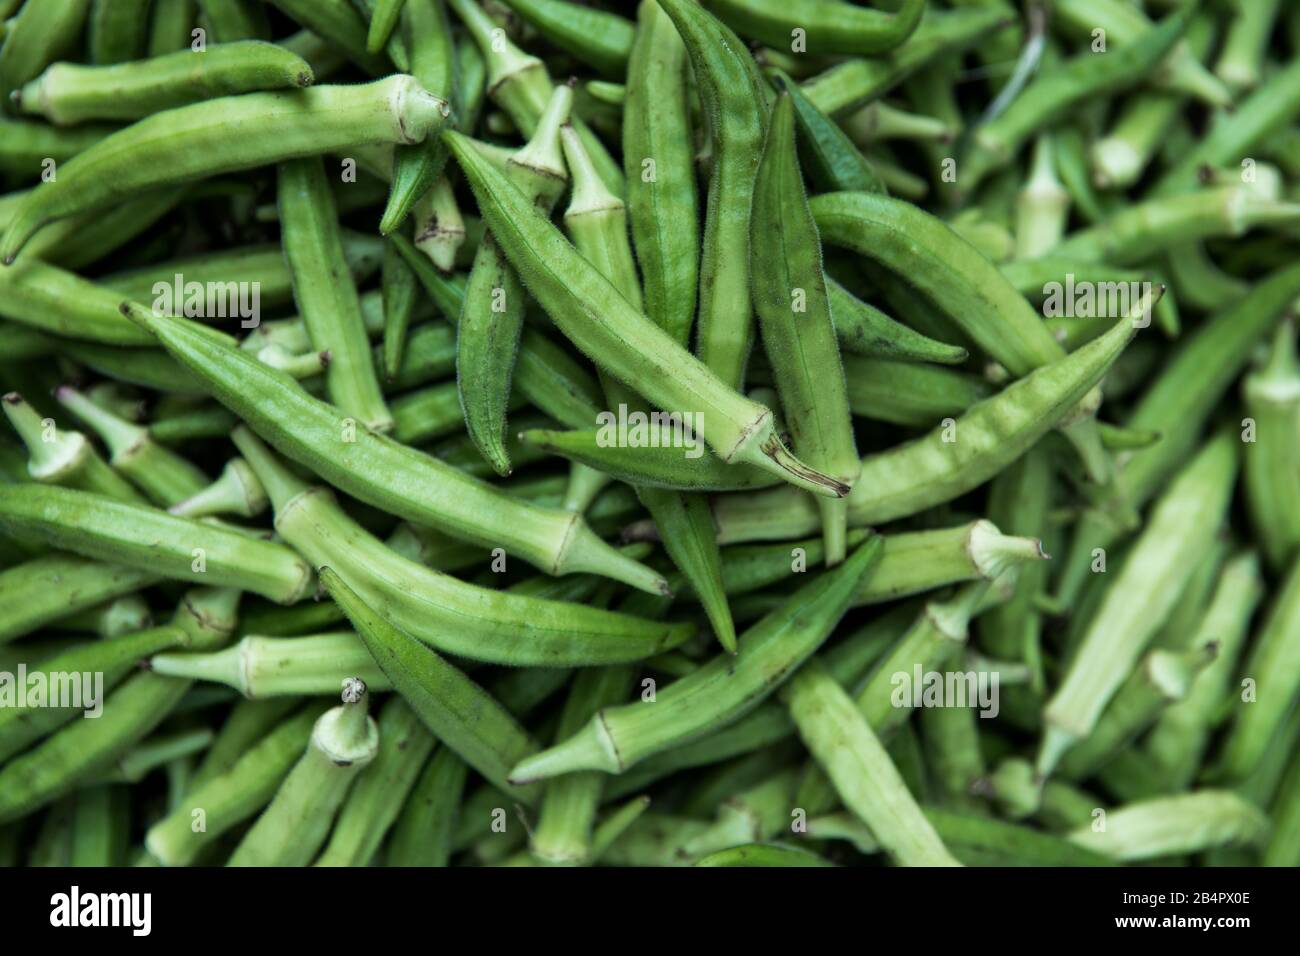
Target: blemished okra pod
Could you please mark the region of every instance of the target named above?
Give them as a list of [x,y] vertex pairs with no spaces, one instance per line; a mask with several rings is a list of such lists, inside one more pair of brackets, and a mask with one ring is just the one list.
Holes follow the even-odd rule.
[[[482,660],[526,666],[557,666],[625,662],[652,655],[684,642],[694,630],[691,623],[668,625],[601,610],[477,587],[419,565],[390,550],[344,513],[326,489],[306,486],[280,465],[252,435],[237,429],[236,444],[258,474],[276,509],[276,530],[316,566],[327,565],[368,603],[386,613],[395,625],[443,651]],[[630,560],[615,551],[620,560]]]
[[[142,190],[291,159],[378,143],[416,143],[435,133],[446,122],[448,103],[427,92],[410,76],[397,75],[368,84],[352,86],[317,86],[293,92],[252,93],[233,98],[225,97],[180,107],[141,120],[64,163],[57,179],[40,183],[20,206],[0,241],[0,260],[10,265],[28,239],[49,221],[109,205]],[[167,149],[170,161],[162,165],[149,159],[163,146],[180,141],[186,143],[183,150]],[[259,124],[267,135],[258,135],[250,131]]]
[[960,866],[926,819],[864,717],[855,708],[849,695],[828,675],[818,661],[811,661],[802,668],[780,692],[805,742],[827,772],[847,807],[865,823],[895,861],[904,866]]
[[328,843],[315,862],[314,866],[365,866],[371,862],[388,830],[392,827],[425,761],[435,745],[435,740],[413,711],[399,695],[387,701],[377,720],[380,736],[378,755],[357,780],[341,809]]
[[537,787],[516,786],[508,780],[509,767],[538,748],[527,732],[475,682],[430,650],[377,614],[329,568],[321,568],[321,578],[331,597],[343,607],[370,653],[427,728],[491,783],[529,804],[538,797]]
[[[27,675],[40,672],[46,675],[45,686],[55,688],[60,674],[101,674],[102,685],[85,687],[83,692],[92,696],[104,691],[111,691],[143,659],[155,653],[187,644],[190,638],[180,627],[164,626],[74,647],[37,663],[33,661],[25,665]],[[0,762],[8,759],[35,741],[54,732],[84,712],[93,711],[104,706],[102,697],[96,700],[82,699],[79,706],[50,706],[54,701],[44,699],[10,702],[0,710]],[[14,649],[21,651],[21,644]]]
[[543,218],[462,136],[447,133],[449,145],[473,187],[486,221],[527,287],[565,334],[616,378],[639,390],[663,409],[702,415],[702,434],[723,460],[756,464],[797,485],[825,496],[842,496],[847,490],[839,481],[815,471],[791,455],[774,431],[770,410],[739,395],[636,309]]
[[329,353],[325,384],[332,403],[344,414],[356,417],[361,427],[381,433],[393,429],[392,416],[384,402],[363,322],[357,291],[346,266],[333,201],[321,158],[311,157],[281,162],[278,171],[278,197],[284,253],[293,277],[295,299],[315,350]]
[[[294,715],[280,721],[256,740],[250,741],[230,767],[195,786],[187,793],[182,803],[150,827],[145,836],[145,846],[156,861],[166,866],[187,866],[196,860],[205,848],[241,822],[257,813],[272,799],[281,782],[300,756],[324,707],[310,703]],[[201,818],[202,826],[193,825]]]
[[66,615],[116,597],[138,591],[158,581],[160,576],[154,572],[119,565],[91,561],[75,555],[57,552],[41,556],[0,571],[0,646],[10,642]]
[[622,147],[627,175],[627,204],[636,256],[641,269],[646,313],[679,344],[686,345],[694,319],[699,261],[699,227],[686,75],[686,51],[674,25],[655,0],[642,0],[638,8],[638,27],[628,66],[629,82],[624,114]]
[[[361,429],[346,433],[338,411],[314,399],[254,359],[213,339],[208,330],[190,322],[154,315],[143,320],[176,358],[201,377],[214,396],[285,455],[307,466],[341,490],[393,514],[446,531],[489,548],[503,547],[556,574],[584,571],[613,575],[651,591],[662,591],[662,579],[601,541],[575,514],[530,507],[423,454]],[[276,396],[269,402],[260,396]]]
[[[775,102],[754,190],[750,243],[753,303],[759,319],[764,348],[772,367],[794,450],[813,467],[851,487],[861,469],[853,435],[847,392],[822,264],[820,239],[809,208],[795,151],[793,103],[790,94],[782,93]],[[847,507],[845,499],[820,499],[828,565],[844,560]]]
[[722,654],[698,670],[664,688],[654,704],[636,703],[601,710],[579,733],[553,747],[520,762],[511,772],[511,780],[524,782],[589,768],[619,774],[643,759],[700,735],[706,729],[732,722],[744,716],[775,690],[784,676],[816,650],[844,614],[862,578],[879,557],[882,542],[874,536],[865,542],[841,565],[820,575],[793,595],[788,602],[739,637],[737,655]]
[[107,66],[86,66],[70,63],[55,63],[15,94],[18,106],[25,113],[41,115],[58,125],[73,124],[89,120],[135,120],[159,112],[206,99],[268,89],[306,87],[313,83],[312,69],[304,60],[282,47],[258,40],[214,45],[210,50],[177,52],[161,57]]
[[154,655],[149,664],[154,672],[168,675],[222,683],[233,688],[249,699],[266,699],[277,696],[302,696],[334,694],[341,691],[346,680],[353,677],[360,679],[375,692],[392,689],[389,681],[373,663],[355,634],[348,630],[328,633],[279,638],[249,634],[231,646],[211,653],[165,653]]
[[1244,475],[1247,500],[1255,530],[1269,565],[1277,571],[1285,567],[1300,545],[1300,485],[1295,476],[1300,473],[1300,449],[1294,437],[1300,432],[1300,367],[1297,363],[1295,323],[1288,319],[1279,326],[1266,361],[1244,378],[1243,387],[1245,413],[1254,423],[1253,441],[1246,441],[1244,448]]
[[1204,446],[1166,491],[1152,513],[1143,532],[1113,581],[1108,582],[1102,605],[1092,619],[1065,676],[1044,711],[1045,730],[1037,768],[1040,776],[1047,777],[1069,748],[1089,736],[1105,708],[1172,607],[1181,585],[1193,570],[1185,555],[1199,555],[1213,538],[1223,520],[1237,472],[1235,437],[1222,431]]
[[293,603],[306,594],[313,582],[309,565],[282,545],[260,540],[213,525],[174,516],[158,510],[75,490],[32,484],[0,488],[0,526],[36,535],[51,545],[100,560],[119,562],[159,576],[215,586],[244,588],[285,604]]
[[749,251],[751,207],[762,147],[767,108],[766,91],[745,48],[731,30],[698,5],[680,0],[664,0],[658,5],[672,19],[688,53],[705,112],[711,117],[710,128],[713,156],[702,239],[696,349],[702,361],[729,387],[738,388],[743,384],[745,366],[753,341]]
[[304,866],[311,862],[326,840],[338,810],[359,773],[373,761],[380,745],[377,724],[367,713],[369,696],[363,685],[349,690],[342,703],[319,717],[313,727],[306,751],[285,777],[270,803],[230,856],[226,866]]
[[841,53],[861,56],[885,53],[903,44],[916,30],[926,6],[925,0],[903,0],[892,13],[869,9],[855,9],[849,4],[824,3],[817,0],[706,0],[705,6],[742,35],[779,48],[788,45],[794,30],[806,31],[807,54],[814,55]]

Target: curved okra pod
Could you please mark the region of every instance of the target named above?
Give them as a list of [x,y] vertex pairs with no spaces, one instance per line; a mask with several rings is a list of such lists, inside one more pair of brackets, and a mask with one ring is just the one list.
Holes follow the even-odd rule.
[[[1247,364],[1252,350],[1263,339],[1300,293],[1300,266],[1289,266],[1261,279],[1246,297],[1231,304],[1195,330],[1146,391],[1125,424],[1127,428],[1157,431],[1162,441],[1121,463],[1119,482],[1129,507],[1139,508],[1149,501],[1176,468],[1192,454],[1207,419],[1220,403],[1225,392]],[[1081,515],[1057,587],[1057,597],[1072,602],[1088,575],[1096,548],[1107,549],[1124,535],[1123,511],[1112,502],[1104,502]]]
[[185,459],[154,441],[147,429],[118,417],[110,411],[99,406],[69,386],[61,386],[54,394],[60,403],[94,430],[106,444],[111,454],[109,464],[139,487],[155,505],[169,507],[195,494],[209,483],[202,471]]
[[285,547],[212,525],[173,516],[158,510],[69,489],[31,484],[0,487],[0,526],[35,535],[51,545],[105,561],[114,561],[172,579],[250,590],[281,603],[292,604],[307,593],[312,583],[311,567]]
[[[520,281],[493,234],[485,235],[476,253],[457,327],[457,387],[466,428],[472,440],[499,475],[510,475],[511,465],[505,446],[506,417],[525,313],[526,295]],[[567,180],[559,142],[560,128],[567,118],[572,101],[572,90],[567,86],[556,87],[530,141],[507,160],[507,175],[542,212],[548,213]]]
[[340,811],[328,844],[315,862],[314,866],[366,866],[371,862],[390,827],[394,825],[423,765],[437,741],[423,726],[415,713],[400,696],[394,695],[385,705],[378,718],[380,745],[376,758],[357,780]]
[[1288,319],[1280,325],[1265,363],[1244,378],[1243,391],[1245,413],[1254,423],[1253,441],[1246,441],[1244,448],[1244,475],[1247,501],[1256,531],[1269,565],[1276,570],[1284,568],[1300,546],[1300,483],[1295,476],[1300,473],[1300,444],[1294,438],[1300,431],[1300,367],[1297,363],[1295,323]]
[[253,436],[240,428],[234,436],[237,445],[259,475],[275,506],[277,531],[317,567],[328,564],[367,604],[382,610],[395,625],[446,653],[520,666],[575,666],[624,662],[647,657],[683,643],[694,629],[690,624],[667,625],[597,609],[480,588],[419,565],[391,551],[344,514],[324,488],[309,488],[285,470]]
[[[206,847],[243,821],[254,815],[270,802],[285,777],[302,754],[317,719],[322,715],[323,705],[311,703],[297,713],[268,728],[239,753],[229,767],[192,787],[181,803],[148,829],[144,843],[151,856],[164,866],[186,866],[194,862]],[[194,828],[195,811],[202,812],[203,827]]]
[[[455,51],[452,35],[442,0],[404,0],[401,8],[402,34],[410,55],[410,72],[424,88],[454,104],[458,96]],[[447,152],[438,138],[430,138],[421,144],[400,144],[394,150],[391,186],[379,228],[382,235],[387,235],[397,228],[408,214],[439,178],[446,164]]]
[[580,732],[557,745],[519,763],[511,772],[511,780],[524,782],[587,769],[619,774],[642,760],[744,716],[771,694],[785,677],[823,643],[848,608],[861,581],[879,557],[882,542],[873,535],[841,565],[822,574],[793,594],[785,604],[741,635],[736,655],[723,654],[663,689],[654,703],[639,702],[600,710]]
[[[47,222],[93,209],[103,208],[143,190],[310,155],[316,155],[375,143],[416,143],[437,132],[447,118],[448,105],[419,86],[411,76],[397,75],[369,84],[350,86],[319,86],[293,92],[265,92],[209,100],[148,117],[111,136],[61,166],[57,179],[41,183],[22,203],[0,241],[0,260],[10,265],[28,239]],[[170,160],[162,165],[153,160],[162,148]],[[170,148],[183,141],[184,149]],[[266,135],[253,133],[256,126]]]
[[345,262],[333,200],[322,161],[318,156],[281,162],[278,172],[278,199],[284,252],[293,280],[295,298],[314,350],[330,353],[325,384],[332,403],[345,415],[355,416],[364,428],[381,433],[393,429],[393,418],[385,404],[372,358],[355,286]]
[[806,663],[781,691],[782,700],[786,703],[804,741],[827,772],[847,807],[869,827],[880,843],[896,862],[906,866],[959,866],[920,809],[865,717],[856,708],[848,695],[816,660]]
[[743,36],[780,48],[789,45],[793,30],[806,33],[808,55],[836,54],[871,55],[886,53],[900,46],[916,31],[926,7],[926,0],[903,0],[892,13],[817,0],[705,0],[704,6]]
[[[232,514],[244,517],[254,517],[265,511],[270,501],[252,469],[243,459],[236,457],[229,460],[216,480],[168,507],[170,513],[184,517],[196,518],[214,515]],[[222,434],[230,433],[228,428]]]
[[633,48],[635,28],[627,19],[607,11],[594,9],[564,0],[505,0],[505,4],[549,42],[571,54],[580,62],[590,65],[603,74],[621,77],[627,67]]
[[281,783],[272,800],[226,862],[228,866],[306,866],[315,857],[328,835],[337,813],[357,775],[375,759],[379,749],[379,732],[374,720],[367,715],[369,696],[363,684],[347,689],[344,702],[317,718],[305,752]]
[[[862,469],[854,438],[845,382],[822,263],[820,238],[809,209],[795,151],[793,105],[789,93],[782,93],[776,101],[755,186],[750,239],[753,303],[760,322],[763,344],[773,371],[794,450],[813,467],[851,487]],[[828,566],[844,559],[848,503],[843,499],[819,499]]]
[[694,319],[700,245],[697,201],[686,74],[686,50],[673,23],[654,0],[643,0],[638,8],[638,28],[628,67],[629,80],[623,126],[623,153],[627,176],[627,204],[635,252],[642,276],[646,313],[678,343],[686,346]]
[[144,498],[106,463],[82,433],[58,429],[53,419],[43,419],[18,393],[10,393],[0,398],[4,412],[29,452],[27,473],[33,481],[88,491],[125,501],[145,504]]
[[184,320],[154,315],[141,319],[175,357],[201,377],[214,396],[283,453],[311,469],[339,489],[392,514],[445,531],[489,548],[502,547],[555,574],[589,571],[615,577],[651,591],[662,591],[662,579],[597,538],[577,515],[530,506],[425,455],[367,431],[347,429],[338,411],[311,397],[245,353],[214,340],[207,329]]
[[711,117],[710,128],[713,155],[702,244],[696,349],[703,363],[731,388],[741,388],[752,341],[752,318],[749,251],[751,208],[763,141],[767,91],[748,52],[731,30],[697,4],[683,0],[664,0],[659,5],[672,20],[686,48],[699,89],[704,111]]
[[314,82],[311,67],[300,57],[276,44],[252,40],[215,45],[201,53],[187,50],[159,57],[106,66],[90,66],[61,62],[52,65],[14,95],[19,109],[26,113],[40,115],[59,126],[91,120],[138,120],[154,113],[213,98],[263,90],[308,87]]
[[981,8],[966,8],[943,12],[927,11],[915,33],[899,47],[883,56],[849,59],[806,81],[803,86],[805,94],[820,110],[837,119],[844,117],[883,95],[915,72],[946,55],[959,54],[979,44],[991,35],[1011,25],[1014,19],[1004,10],[992,5]]
[[468,766],[453,750],[442,745],[429,759],[410,793],[394,826],[388,852],[388,866],[413,866],[446,867],[452,851],[451,842],[457,822]]
[[356,677],[374,691],[390,690],[391,686],[384,674],[377,668],[354,632],[336,632],[281,638],[248,635],[232,646],[210,653],[160,653],[151,658],[150,668],[157,673],[197,680],[217,682],[233,688],[249,699],[265,699],[278,696],[330,695],[339,692],[349,678]]
[[885,185],[847,133],[808,98],[797,82],[784,72],[772,71],[780,88],[791,97],[799,130],[803,163],[818,192],[840,191],[887,192]]
[[514,786],[508,779],[509,767],[536,750],[536,744],[522,727],[472,679],[379,615],[330,568],[321,568],[321,580],[333,599],[342,606],[369,652],[427,728],[491,783],[529,804],[539,796],[536,788]]
[[1106,706],[1168,614],[1194,567],[1185,556],[1202,554],[1217,533],[1225,515],[1237,471],[1236,438],[1225,431],[1212,438],[1169,487],[1147,521],[1146,527],[1112,583],[1107,587],[1103,603],[1092,618],[1064,678],[1044,710],[1045,729],[1037,766],[1038,775],[1045,779],[1070,748],[1091,735]]
[[0,49],[0,103],[7,103],[12,92],[37,75],[66,49],[75,43],[86,22],[91,0],[63,0],[52,5],[23,5],[8,26],[6,41]]
[[[38,663],[21,664],[18,685],[25,690],[22,698],[0,709],[0,763],[73,720],[81,713],[94,713],[103,706],[103,693],[114,688],[144,659],[158,652],[187,645],[190,639],[184,630],[173,625],[156,628],[75,646],[62,653],[43,659]],[[46,687],[53,689],[60,675],[81,674],[87,679],[83,687],[83,696],[76,706],[51,706],[55,701],[42,698],[32,699],[26,692],[28,678],[35,680],[38,673],[42,675]],[[92,681],[91,676],[101,675]]]
[[1269,827],[1267,818],[1259,808],[1233,791],[1201,790],[1129,804],[1108,812],[1104,830],[1086,824],[1069,834],[1068,839],[1079,846],[1123,862],[1147,860],[1201,852],[1227,846],[1259,844],[1266,839]]
[[635,308],[545,220],[543,216],[458,134],[447,133],[448,143],[473,187],[486,221],[527,287],[564,334],[616,378],[639,389],[660,408],[701,415],[703,435],[724,461],[748,462],[767,469],[790,482],[823,495],[840,496],[847,490],[841,483],[810,468],[790,454],[776,434],[769,410],[740,396]]
[[1137,331],[1133,321],[1125,317],[1103,336],[1066,357],[1030,373],[996,395],[972,407],[954,423],[955,435],[942,425],[923,438],[864,458],[860,477],[849,497],[849,521],[851,525],[872,524],[903,517],[957,497],[994,476],[1072,414],[1072,410],[1099,382]]
[[1010,162],[1024,142],[1078,103],[1132,87],[1153,72],[1180,40],[1196,10],[1193,3],[1169,15],[1134,41],[1099,54],[1088,51],[1040,72],[1006,110],[974,131],[968,152],[959,171],[963,192],[969,196],[986,175]]
[[[564,152],[573,180],[572,198],[563,219],[578,252],[604,276],[636,311],[642,309],[642,296],[629,235],[625,203],[603,185],[584,145],[570,126],[561,131]],[[672,489],[656,488],[632,474],[630,481],[660,532],[670,557],[702,596],[701,601],[718,640],[727,651],[735,651],[735,629],[720,583],[720,563],[706,503],[702,498],[675,493]],[[646,417],[653,421],[629,386],[602,372],[600,376],[608,407],[629,418]],[[609,474],[578,460],[571,472],[570,490],[565,504],[585,494],[594,496],[595,489],[609,479]],[[679,328],[678,344],[684,347],[689,325]],[[606,411],[595,420],[606,423],[615,415]],[[612,444],[616,456],[625,442],[615,440]]]

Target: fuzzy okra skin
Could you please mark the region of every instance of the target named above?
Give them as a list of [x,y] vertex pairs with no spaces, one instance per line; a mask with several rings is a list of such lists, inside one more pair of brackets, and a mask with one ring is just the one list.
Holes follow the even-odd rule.
[[855,9],[849,4],[827,3],[820,0],[706,0],[704,6],[742,35],[780,48],[790,43],[793,30],[803,30],[807,36],[807,52],[812,55],[833,54],[872,55],[886,53],[904,43],[917,29],[926,6],[925,0],[904,0],[893,13],[863,8]]
[[469,677],[379,615],[330,568],[321,568],[322,584],[350,618],[367,649],[426,727],[494,785],[526,803],[534,803],[539,795],[537,788],[513,785],[508,779],[509,767],[537,749],[536,743],[509,713]]
[[[855,444],[845,381],[822,262],[820,238],[809,207],[795,150],[794,110],[791,95],[783,92],[776,101],[755,186],[750,240],[753,301],[794,449],[811,465],[851,486],[862,469]],[[844,556],[848,504],[842,500],[820,500],[828,564],[838,563]]]
[[133,120],[209,98],[270,89],[311,86],[313,79],[311,67],[300,57],[280,45],[252,40],[218,44],[200,53],[189,49],[159,57],[106,66],[91,66],[62,62],[51,65],[40,76],[24,85],[15,97],[18,107],[25,113],[42,115],[58,126],[92,120]]
[[639,702],[600,710],[580,732],[551,748],[520,762],[511,772],[510,779],[522,783],[587,769],[619,774],[644,759],[743,717],[776,689],[780,682],[825,640],[846,611],[862,579],[879,558],[882,542],[872,535],[839,567],[818,576],[739,638],[737,655],[723,654],[662,690],[654,703]]
[[348,427],[338,410],[309,396],[289,379],[240,350],[227,347],[201,325],[165,316],[153,315],[140,318],[175,358],[202,378],[212,394],[280,452],[306,466],[344,492],[395,515],[445,531],[488,548],[501,547],[554,574],[588,571],[613,577],[649,591],[661,593],[666,585],[660,576],[624,556],[596,536],[577,514],[531,506],[424,454],[362,429]]
[[565,335],[614,377],[635,388],[661,408],[700,416],[704,437],[724,461],[755,464],[800,487],[831,498],[847,493],[844,484],[807,466],[792,455],[777,435],[770,410],[741,396],[633,306],[480,154],[466,137],[449,132],[444,136],[470,183],[487,223],[526,286]]
[[[447,103],[424,90],[412,77],[401,75],[357,86],[319,86],[293,92],[264,92],[215,99],[155,114],[114,134],[65,163],[56,179],[41,183],[22,203],[0,241],[0,260],[10,265],[32,234],[50,221],[112,204],[145,189],[236,171],[297,157],[320,154],[368,144],[420,142],[440,129],[450,111]],[[155,161],[161,150],[167,162]]]

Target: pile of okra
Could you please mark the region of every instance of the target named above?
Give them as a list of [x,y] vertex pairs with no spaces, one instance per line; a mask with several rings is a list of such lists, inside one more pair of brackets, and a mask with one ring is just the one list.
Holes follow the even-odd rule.
[[0,865],[1006,866],[1300,865],[1300,35],[1300,7],[1280,0],[606,0],[0,0],[0,393],[0,793]]

